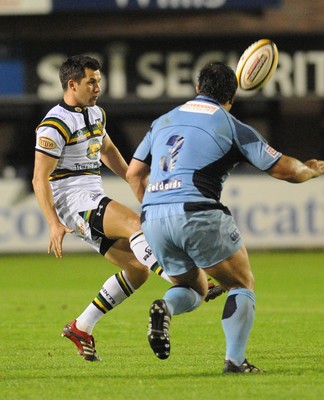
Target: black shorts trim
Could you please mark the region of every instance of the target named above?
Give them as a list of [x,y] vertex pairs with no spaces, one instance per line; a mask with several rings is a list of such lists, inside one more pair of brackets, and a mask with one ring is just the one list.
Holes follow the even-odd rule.
[[225,214],[230,215],[231,215],[231,213],[229,209],[221,203],[197,202],[187,202],[185,203],[184,204],[184,211],[186,212],[199,211],[203,211],[215,209],[222,210]]
[[107,205],[113,200],[105,196],[100,202],[97,209],[91,211],[91,214],[89,220],[89,225],[91,230],[92,238],[95,240],[99,238],[102,238],[99,251],[104,256],[111,246],[115,243],[117,239],[110,239],[106,237],[104,233],[103,222],[104,215]]
[[[225,214],[230,215],[231,215],[231,213],[229,209],[221,203],[220,202],[216,203],[206,202],[185,202],[183,208],[185,212],[195,212],[211,210],[215,209],[222,210]],[[144,209],[141,213],[140,217],[141,223],[142,225],[146,220],[146,212]]]

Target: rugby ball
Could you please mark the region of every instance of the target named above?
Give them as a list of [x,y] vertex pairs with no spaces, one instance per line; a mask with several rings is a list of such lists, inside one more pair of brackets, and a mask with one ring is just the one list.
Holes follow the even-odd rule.
[[275,43],[268,39],[262,39],[256,42],[255,42],[248,47],[241,56],[237,65],[236,72],[239,88],[246,90],[257,90],[262,88],[267,83],[274,73],[277,67],[279,55],[277,47]]

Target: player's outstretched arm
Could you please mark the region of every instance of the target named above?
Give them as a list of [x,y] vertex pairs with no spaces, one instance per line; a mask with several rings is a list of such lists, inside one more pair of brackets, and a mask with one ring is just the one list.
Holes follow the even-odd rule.
[[301,183],[324,174],[324,161],[320,160],[312,159],[305,162],[304,163],[299,160],[295,158],[283,155],[277,163],[271,168],[266,172],[271,176],[277,179],[284,180],[291,183]]

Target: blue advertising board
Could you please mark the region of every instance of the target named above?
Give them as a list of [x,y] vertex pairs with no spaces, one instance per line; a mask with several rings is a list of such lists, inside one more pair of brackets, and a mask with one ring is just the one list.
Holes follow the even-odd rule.
[[0,59],[0,75],[2,78],[0,81],[0,96],[7,95],[20,95],[24,93],[24,70],[23,61],[16,59],[3,59],[5,60]]

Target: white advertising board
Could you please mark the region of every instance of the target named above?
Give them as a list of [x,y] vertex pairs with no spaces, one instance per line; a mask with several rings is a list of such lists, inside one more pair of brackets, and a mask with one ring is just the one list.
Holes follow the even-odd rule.
[[[264,175],[234,175],[226,182],[221,202],[229,207],[236,220],[246,245],[250,249],[283,249],[324,248],[324,177],[312,180],[302,184],[291,184],[273,179]],[[19,196],[25,184],[19,180],[1,179],[0,186],[0,253],[47,252],[48,228],[32,192],[25,197]],[[110,177],[104,177],[105,192],[111,197],[140,213],[140,208],[138,203],[127,184],[118,178]],[[90,247],[71,235],[67,235],[64,244],[65,251],[92,251]]]
[[302,184],[292,184],[271,178],[267,175],[252,175],[248,176],[234,176],[229,178],[228,182],[225,186],[221,201],[229,207],[237,223],[247,247],[255,249],[264,248],[324,248],[324,178],[313,179]]
[[52,0],[0,0],[0,15],[21,15],[34,14],[32,15],[39,14],[48,14],[52,9]]

